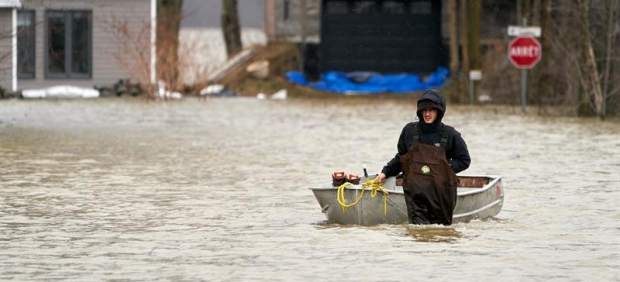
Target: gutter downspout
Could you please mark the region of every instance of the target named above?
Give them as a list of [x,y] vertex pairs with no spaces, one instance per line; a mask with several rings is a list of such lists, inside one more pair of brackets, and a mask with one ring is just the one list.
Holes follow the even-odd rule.
[[11,36],[12,46],[12,92],[16,92],[18,88],[17,73],[17,8],[13,8],[12,11],[12,32]]
[[157,34],[157,0],[151,0],[151,30],[150,63],[150,81],[154,86],[157,82],[157,53],[156,55],[157,50],[156,46]]

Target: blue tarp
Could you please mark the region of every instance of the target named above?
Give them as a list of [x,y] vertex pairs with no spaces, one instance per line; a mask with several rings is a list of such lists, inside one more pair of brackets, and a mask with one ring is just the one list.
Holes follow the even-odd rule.
[[302,73],[295,71],[291,71],[286,74],[288,80],[292,83],[316,89],[322,91],[332,92],[342,94],[363,94],[386,93],[409,93],[417,91],[422,91],[431,88],[440,88],[445,82],[449,73],[448,69],[440,66],[437,70],[426,77],[422,80],[418,75],[408,73],[387,75],[383,75],[375,73],[347,73],[332,71],[324,73],[319,81],[313,82],[308,82]]

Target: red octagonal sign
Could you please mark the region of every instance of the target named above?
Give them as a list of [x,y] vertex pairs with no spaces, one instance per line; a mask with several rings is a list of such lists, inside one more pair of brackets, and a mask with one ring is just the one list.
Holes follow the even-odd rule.
[[514,66],[520,69],[530,69],[534,67],[541,59],[542,55],[542,49],[540,44],[536,38],[532,37],[518,37],[511,41],[509,45],[508,52],[509,58]]

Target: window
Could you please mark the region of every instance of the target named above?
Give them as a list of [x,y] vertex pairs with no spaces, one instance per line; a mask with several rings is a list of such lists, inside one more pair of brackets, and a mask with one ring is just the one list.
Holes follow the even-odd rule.
[[34,10],[20,10],[18,13],[18,19],[17,24],[18,28],[17,33],[17,58],[18,62],[17,64],[18,78],[23,79],[30,79],[35,78],[35,14]]
[[92,71],[92,13],[89,11],[48,11],[46,15],[47,29],[46,73],[46,77],[53,78],[90,78]]

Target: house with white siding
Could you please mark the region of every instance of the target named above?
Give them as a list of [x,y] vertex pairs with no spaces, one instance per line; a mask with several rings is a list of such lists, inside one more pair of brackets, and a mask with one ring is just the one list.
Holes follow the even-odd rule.
[[[136,75],[135,64],[146,65],[146,70],[141,73],[154,84],[156,80],[155,32],[156,20],[156,0],[0,0],[0,87],[10,91],[50,87],[60,85],[69,85],[81,87],[109,86],[121,79],[131,78]],[[125,39],[143,38],[140,42],[129,42]],[[142,55],[126,56],[135,51]]]

